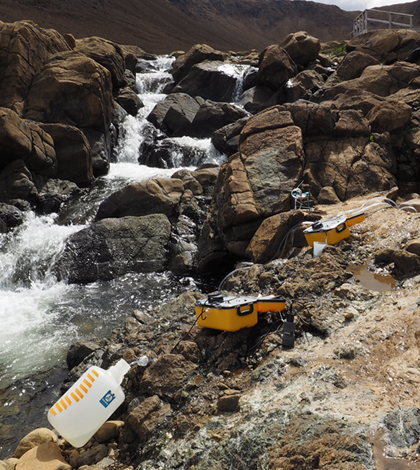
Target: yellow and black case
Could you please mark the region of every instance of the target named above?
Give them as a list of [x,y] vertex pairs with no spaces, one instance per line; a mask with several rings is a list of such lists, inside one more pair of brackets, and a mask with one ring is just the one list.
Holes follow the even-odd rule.
[[345,217],[335,217],[325,221],[316,222],[303,232],[309,246],[313,246],[314,242],[326,243],[329,245],[334,245],[338,243],[342,240],[350,236],[350,233],[347,222]]
[[254,326],[258,322],[257,303],[255,297],[239,297],[216,295],[210,296],[206,299],[195,302],[195,308],[198,326],[214,329],[233,332],[245,328]]

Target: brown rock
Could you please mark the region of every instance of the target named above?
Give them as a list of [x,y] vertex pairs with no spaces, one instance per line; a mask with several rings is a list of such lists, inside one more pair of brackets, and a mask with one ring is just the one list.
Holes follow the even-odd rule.
[[304,214],[300,211],[292,211],[285,213],[277,214],[268,218],[263,221],[252,239],[247,249],[247,254],[252,261],[256,263],[265,263],[282,254],[281,249],[286,247],[286,243],[283,244],[285,237],[288,233],[290,229],[300,223],[304,219]]
[[292,77],[297,74],[297,69],[296,65],[284,48],[279,45],[270,45],[261,53],[260,57],[259,70],[257,76],[257,85],[265,86],[275,91],[276,91],[285,84]]
[[46,442],[29,450],[18,460],[15,470],[72,470],[72,467],[64,460],[59,447],[55,442]]
[[367,67],[373,65],[378,65],[378,60],[373,57],[369,54],[364,53],[359,51],[353,51],[346,55],[334,74],[329,79],[327,83],[335,79],[336,80],[344,81],[353,79],[358,78]]
[[329,186],[327,186],[322,188],[318,196],[317,197],[318,202],[321,204],[336,204],[340,202],[340,200],[337,195],[333,187]]
[[219,411],[224,412],[234,412],[239,410],[239,404],[240,394],[236,393],[232,394],[225,394],[218,399],[217,406]]
[[196,44],[188,52],[178,56],[172,67],[171,72],[176,82],[178,82],[188,75],[191,69],[194,65],[207,60],[215,61],[219,60],[224,61],[224,53],[214,49],[210,46],[203,44]]
[[77,460],[77,464],[78,468],[84,465],[91,465],[95,464],[107,456],[108,452],[107,448],[104,444],[100,444],[92,447],[85,451],[81,452]]
[[245,174],[245,183],[249,184],[257,213],[263,217],[268,217],[277,212],[288,210],[290,206],[290,192],[297,184],[303,168],[303,140],[301,128],[295,126],[284,127],[251,135],[240,144],[240,152],[243,162]]
[[56,155],[52,138],[38,125],[29,121],[23,120],[12,110],[4,108],[0,108],[0,144],[3,150],[3,157],[0,169],[5,168],[8,163],[18,159],[22,159],[29,170],[44,176],[53,177],[57,174],[57,168]]
[[380,264],[388,264],[392,262],[392,258],[393,256],[394,250],[390,249],[385,249],[379,251],[375,253],[374,259],[375,263]]
[[154,429],[166,419],[172,412],[170,405],[162,405],[160,399],[156,395],[151,397],[147,398],[130,413],[127,419],[127,424],[141,441],[145,441],[150,436]]
[[130,216],[142,216],[157,213],[164,214],[169,217],[175,215],[179,203],[184,190],[183,182],[179,179],[171,178],[157,178],[139,183],[129,185],[114,193],[102,202],[99,208],[96,216],[96,220],[100,220],[106,218],[110,218]]
[[149,366],[144,373],[139,386],[149,394],[153,393],[166,398],[172,399],[187,381],[189,377],[198,366],[189,361],[179,354],[166,354],[159,357],[156,362]]
[[402,129],[407,125],[410,120],[412,112],[412,107],[402,101],[387,100],[382,103],[377,105],[367,114],[366,118],[369,122],[372,130],[372,132],[380,133],[397,131]]
[[53,123],[55,124],[40,124],[41,128],[45,130],[53,139],[56,152],[57,164],[57,178],[72,181],[79,185],[84,186],[90,184],[93,178],[93,171],[90,144],[82,131],[75,127],[67,125]]
[[392,255],[392,260],[395,264],[395,266],[403,275],[407,275],[414,276],[420,272],[420,256],[414,253],[404,250],[395,250]]
[[29,200],[37,196],[37,190],[32,177],[31,173],[26,166],[23,160],[15,160],[7,165],[0,173],[0,196],[3,200],[16,199]]
[[109,441],[117,439],[121,429],[124,425],[124,421],[108,421],[103,424],[95,434],[94,437],[95,440],[100,443],[105,443]]
[[25,108],[25,103],[29,89],[35,74],[39,72],[52,55],[56,53],[70,50],[66,41],[57,31],[38,28],[32,21],[21,21],[20,22],[0,24],[0,78],[0,105],[13,110],[21,116]]
[[45,443],[50,442],[56,443],[58,441],[57,437],[55,433],[49,429],[45,428],[39,428],[34,430],[25,436],[19,443],[14,453],[14,457],[19,459],[23,455],[28,451],[33,448]]
[[319,73],[314,70],[304,70],[293,77],[287,87],[287,101],[294,102],[300,99],[307,99],[315,92],[319,89],[323,87],[324,83],[324,79]]
[[33,79],[28,96],[26,118],[46,123],[54,123],[58,122],[82,128],[92,128],[103,131],[107,130],[110,122],[111,112],[113,106],[112,93],[112,84],[110,72],[98,63],[82,54],[71,51],[55,55]]
[[194,363],[199,363],[200,361],[200,352],[198,347],[196,343],[192,341],[181,341],[173,352],[183,355],[185,359]]
[[93,36],[76,40],[76,44],[74,48],[74,52],[80,52],[99,63],[109,71],[111,75],[114,88],[122,86],[124,82],[123,78],[125,67],[124,53],[120,45],[103,38]]
[[382,63],[388,64],[396,61],[394,60],[403,60],[414,50],[420,47],[420,36],[419,32],[415,30],[404,29],[396,30],[380,29],[370,33],[357,36],[347,43],[347,51],[351,52],[355,50],[361,52],[368,54],[375,58]]
[[317,58],[321,48],[320,40],[310,35],[305,31],[301,31],[289,34],[280,42],[280,46],[284,48],[288,53],[293,61],[297,64],[305,66],[312,62],[315,62]]

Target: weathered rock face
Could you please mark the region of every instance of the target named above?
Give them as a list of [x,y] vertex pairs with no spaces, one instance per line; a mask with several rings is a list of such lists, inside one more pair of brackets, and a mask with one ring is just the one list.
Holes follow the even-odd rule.
[[420,35],[418,31],[406,29],[396,30],[387,30],[385,29],[357,36],[350,41],[346,47],[348,52],[357,51],[369,54],[382,63],[386,64],[390,64],[398,60],[404,60],[412,51],[420,46]]
[[112,85],[110,72],[98,63],[82,54],[73,51],[56,55],[50,60],[34,78],[28,96],[26,118],[37,121],[49,123],[58,122],[75,126],[81,128],[92,128],[106,132],[110,123],[110,114],[112,107]]
[[7,108],[0,108],[0,140],[2,143],[2,160],[0,164],[0,170],[4,169],[8,164],[15,160],[23,160],[30,171],[46,176],[53,177],[57,175],[57,165],[56,156],[53,139],[36,124],[27,120],[23,120],[13,111]]
[[82,186],[89,185],[93,178],[93,169],[90,145],[82,131],[76,127],[62,124],[40,124],[41,128],[45,130],[52,138],[55,146],[57,163],[57,178],[72,181]]
[[27,94],[35,75],[39,72],[52,54],[71,50],[64,38],[57,31],[41,29],[32,22],[28,21],[13,23],[0,23],[0,78],[0,106],[14,110],[21,116],[24,111]]
[[185,383],[197,367],[196,365],[186,359],[180,354],[167,354],[161,355],[158,360],[147,369],[140,383],[141,390],[149,394],[152,391],[167,400],[171,401],[177,398],[177,396]]
[[149,216],[139,217],[124,217],[117,219],[105,219],[69,237],[65,248],[55,264],[54,270],[61,279],[66,279],[70,282],[86,283],[98,280],[109,280],[128,272],[145,272],[162,271],[167,263],[167,254],[166,250],[171,232],[171,225],[164,214],[154,214]]
[[121,46],[115,43],[105,39],[97,37],[90,37],[76,40],[74,51],[82,53],[107,69],[111,75],[113,86],[116,88],[122,87],[125,83],[124,78],[124,72],[126,68],[124,53]]

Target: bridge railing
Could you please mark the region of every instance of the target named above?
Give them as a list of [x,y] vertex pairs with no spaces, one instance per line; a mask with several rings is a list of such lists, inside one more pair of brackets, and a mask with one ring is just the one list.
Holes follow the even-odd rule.
[[[376,29],[413,29],[413,23],[414,15],[373,9],[366,9],[356,17],[353,23],[352,37],[356,37],[361,34],[363,34]],[[375,25],[382,25],[379,27]]]

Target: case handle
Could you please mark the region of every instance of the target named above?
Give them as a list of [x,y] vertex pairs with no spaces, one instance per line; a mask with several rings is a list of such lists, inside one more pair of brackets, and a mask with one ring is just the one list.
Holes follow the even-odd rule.
[[237,315],[240,316],[246,316],[252,313],[253,313],[254,309],[254,304],[251,304],[248,309],[242,311],[240,306],[237,307]]
[[344,221],[344,223],[337,227],[336,228],[336,232],[339,233],[345,230],[347,227],[346,223]]

